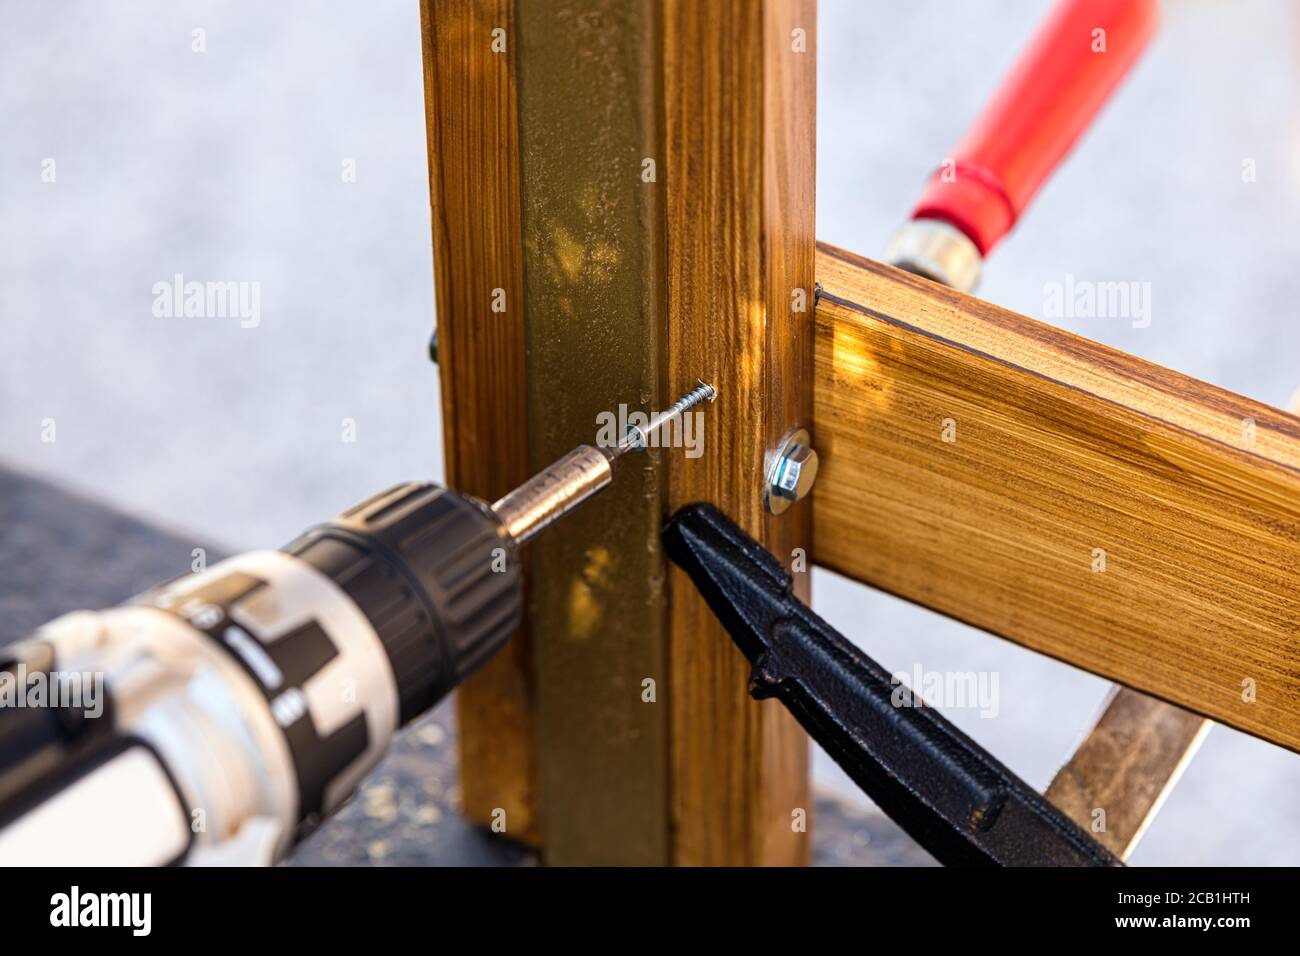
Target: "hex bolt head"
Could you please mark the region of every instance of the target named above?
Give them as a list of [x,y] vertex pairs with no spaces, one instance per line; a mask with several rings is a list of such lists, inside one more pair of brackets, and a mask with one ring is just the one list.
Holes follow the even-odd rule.
[[764,505],[773,514],[781,514],[793,503],[804,498],[809,494],[817,476],[819,461],[816,451],[811,447],[809,433],[800,427],[787,436],[778,452],[773,456],[764,491]]

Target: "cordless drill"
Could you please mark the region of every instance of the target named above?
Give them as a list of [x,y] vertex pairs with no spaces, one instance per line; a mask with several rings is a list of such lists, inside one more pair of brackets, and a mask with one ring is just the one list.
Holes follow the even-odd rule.
[[386,751],[397,729],[421,715],[490,659],[515,633],[521,614],[520,546],[608,484],[622,455],[657,444],[659,433],[692,407],[716,396],[703,382],[666,411],[629,427],[615,446],[582,445],[492,505],[437,485],[409,482],[375,495],[276,551],[252,551],[167,582],[107,611],[74,611],[43,626],[30,639],[0,650],[0,700],[30,693],[34,706],[0,706],[0,865],[271,864],[344,803]]

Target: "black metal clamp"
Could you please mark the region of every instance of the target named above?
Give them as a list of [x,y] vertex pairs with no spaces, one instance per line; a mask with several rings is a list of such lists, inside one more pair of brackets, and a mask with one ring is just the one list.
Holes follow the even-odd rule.
[[[1011,771],[907,689],[892,682],[889,673],[821,619],[793,595],[791,575],[768,552],[710,504],[691,504],[676,512],[663,533],[666,552],[687,573],[747,659],[754,665],[749,690],[756,699],[777,698],[873,801],[938,860],[949,865],[1120,866],[1121,862]],[[894,704],[901,690],[903,707]]]

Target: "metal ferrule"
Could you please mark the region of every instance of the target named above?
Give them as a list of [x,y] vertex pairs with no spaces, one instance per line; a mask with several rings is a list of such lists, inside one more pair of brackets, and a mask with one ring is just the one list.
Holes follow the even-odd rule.
[[949,223],[935,219],[920,218],[908,221],[895,233],[885,252],[885,260],[890,264],[941,283],[963,292],[972,292],[978,284],[982,265],[982,257],[976,244],[959,229]]

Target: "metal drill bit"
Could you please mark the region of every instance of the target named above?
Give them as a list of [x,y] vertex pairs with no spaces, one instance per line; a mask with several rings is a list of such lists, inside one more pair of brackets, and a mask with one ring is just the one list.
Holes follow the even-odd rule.
[[583,444],[490,506],[506,534],[517,544],[523,544],[612,482],[615,462],[630,451],[643,450],[650,446],[651,437],[692,408],[706,401],[711,402],[716,398],[716,389],[701,380],[698,386],[679,399],[667,410],[657,414],[643,427],[631,426],[616,446],[605,448]]

